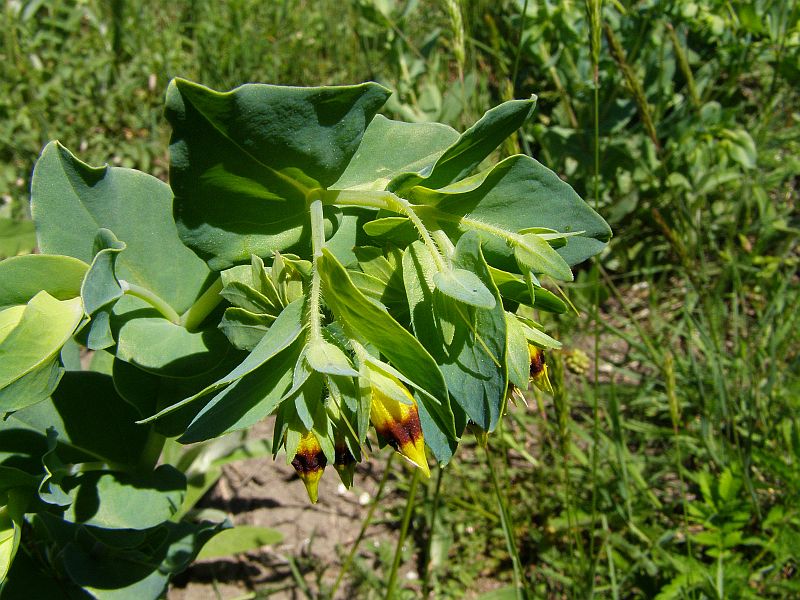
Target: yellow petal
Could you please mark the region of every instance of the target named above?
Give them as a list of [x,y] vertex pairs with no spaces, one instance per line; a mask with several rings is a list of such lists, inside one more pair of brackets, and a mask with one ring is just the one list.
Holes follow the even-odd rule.
[[315,504],[318,500],[318,488],[327,460],[315,435],[310,431],[306,431],[301,437],[295,456],[291,464],[295,469],[306,488],[310,501]]
[[427,462],[423,435],[417,407],[413,397],[403,385],[410,404],[405,404],[394,399],[383,393],[380,389],[373,387],[370,417],[372,423],[378,433],[396,450],[413,464],[421,469],[426,476],[430,478],[430,472]]

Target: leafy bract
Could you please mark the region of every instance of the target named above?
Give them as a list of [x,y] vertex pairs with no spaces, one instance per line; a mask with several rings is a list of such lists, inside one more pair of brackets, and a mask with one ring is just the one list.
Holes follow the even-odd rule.
[[171,183],[176,196],[175,213],[182,239],[217,270],[248,259],[252,253],[265,257],[294,246],[308,237],[305,197],[311,189],[330,186],[341,176],[356,151],[368,124],[389,95],[388,90],[374,83],[340,87],[294,88],[249,83],[225,94],[181,79],[171,82],[167,95],[166,117],[174,129],[170,146]]
[[127,247],[116,266],[117,277],[149,289],[162,298],[179,313],[188,309],[205,286],[209,271],[205,264],[180,242],[172,216],[172,193],[167,185],[156,178],[134,170],[114,167],[92,167],[80,161],[58,142],[52,142],[45,147],[34,171],[31,196],[31,210],[36,226],[40,250],[47,254],[63,254],[90,263],[95,255],[94,243],[97,230],[102,227],[111,230]]
[[[457,237],[470,226],[465,223],[460,226],[463,216],[474,220],[478,229],[482,223],[514,232],[535,227],[542,227],[566,233],[582,231],[581,235],[568,237],[564,246],[557,251],[569,265],[575,265],[600,251],[612,234],[605,221],[578,196],[572,188],[552,171],[530,157],[518,155],[502,161],[488,171],[437,190],[417,188],[411,192],[411,200],[430,205],[423,214],[437,221],[451,237]],[[488,262],[493,266],[509,270],[516,270],[513,250],[504,239],[487,233],[483,238],[483,249]]]
[[318,261],[325,301],[346,329],[374,346],[387,358],[395,368],[423,391],[423,402],[443,430],[455,436],[454,424],[445,382],[439,367],[422,344],[399,324],[390,314],[367,299],[353,284],[343,267],[330,252],[323,248],[323,255]]
[[[477,308],[450,298],[436,298],[440,293],[435,284],[438,272],[427,248],[420,242],[411,245],[406,251],[403,270],[415,334],[420,338],[441,366],[451,394],[470,419],[486,431],[492,431],[496,425],[507,385],[505,358],[506,332],[505,317],[498,291],[492,280],[480,250],[480,237],[474,232],[462,236],[457,245],[454,260],[455,265],[474,274],[496,301],[491,308]],[[453,328],[450,333],[442,332],[442,310],[447,310],[446,316]]]

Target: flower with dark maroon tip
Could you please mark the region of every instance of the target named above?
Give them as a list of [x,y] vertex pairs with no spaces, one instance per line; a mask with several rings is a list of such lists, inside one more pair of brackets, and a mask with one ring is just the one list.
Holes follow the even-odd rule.
[[294,468],[305,485],[310,501],[315,504],[318,500],[318,486],[327,461],[317,438],[312,431],[306,431],[302,435],[294,458],[291,463]]

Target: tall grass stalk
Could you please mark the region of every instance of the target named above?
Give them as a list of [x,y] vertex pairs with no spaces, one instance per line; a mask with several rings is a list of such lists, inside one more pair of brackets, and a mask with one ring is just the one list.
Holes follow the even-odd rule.
[[423,560],[422,589],[422,594],[424,598],[428,598],[430,594],[431,557],[433,540],[435,533],[436,520],[441,496],[441,488],[444,470],[441,466],[437,471],[437,476],[434,494],[429,521],[429,530]]
[[487,466],[489,471],[500,515],[501,523],[509,554],[512,561],[514,580],[514,584],[517,600],[528,600],[529,596],[527,586],[525,582],[521,562],[516,544],[512,521],[505,503],[488,443],[483,445]]
[[394,596],[398,570],[402,557],[402,552],[405,542],[414,508],[418,484],[420,476],[420,468],[414,468],[407,496],[406,504],[399,535],[387,584],[385,600],[391,600]]
[[[594,269],[594,296],[592,304],[593,344],[594,361],[592,391],[592,448],[591,481],[592,488],[591,501],[591,528],[589,542],[589,553],[593,566],[597,564],[595,558],[595,534],[597,522],[599,443],[600,431],[599,398],[600,324],[599,306],[600,302],[598,272]],[[594,128],[593,151],[594,165],[593,182],[594,202],[595,208],[599,209],[600,193],[599,88],[599,67],[601,32],[601,0],[587,0],[587,10],[590,27],[590,45],[593,79]],[[589,574],[589,597],[594,596],[594,567]],[[610,569],[614,567],[609,554]]]
[[358,534],[351,547],[345,560],[342,564],[336,579],[330,591],[330,597],[334,598],[339,587],[344,577],[348,572],[351,566],[356,553],[364,536],[372,521],[374,513],[382,497],[390,472],[395,453],[391,452],[385,465],[383,474],[376,492],[371,503],[366,516],[362,523]]

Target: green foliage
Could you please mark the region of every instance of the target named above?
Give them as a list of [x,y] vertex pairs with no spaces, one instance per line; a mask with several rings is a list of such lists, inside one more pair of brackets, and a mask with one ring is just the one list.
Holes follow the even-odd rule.
[[[510,102],[488,112],[475,126],[458,136],[439,126],[428,127],[424,144],[395,149],[368,131],[388,91],[377,84],[343,87],[297,88],[250,84],[224,94],[178,79],[168,87],[166,116],[173,126],[170,186],[136,170],[85,165],[56,141],[45,148],[34,170],[31,210],[42,255],[4,260],[3,310],[0,314],[0,407],[6,415],[0,434],[20,440],[6,449],[6,463],[20,469],[6,500],[3,524],[6,590],[14,598],[34,571],[42,571],[42,586],[57,580],[78,594],[158,597],[172,573],[182,570],[227,522],[192,519],[191,507],[221,473],[215,466],[191,476],[192,461],[157,464],[168,436],[182,443],[209,441],[277,414],[271,454],[283,450],[306,483],[312,502],[324,464],[337,462],[342,444],[354,460],[363,457],[370,419],[382,437],[427,473],[424,442],[442,465],[451,459],[468,420],[488,433],[497,427],[509,387],[507,354],[518,376],[530,340],[550,338],[533,326],[520,327],[509,337],[505,307],[535,302],[542,275],[572,279],[569,265],[602,247],[611,233],[603,220],[542,165],[529,161],[524,178],[503,167],[472,176],[472,171],[529,115],[532,102]],[[364,225],[385,218],[404,219],[422,241],[387,244],[370,236]],[[211,557],[277,540],[271,532],[245,530],[227,534],[205,552]],[[114,359],[101,373],[82,369],[75,342]],[[503,298],[490,269],[526,283],[526,294]],[[552,208],[538,217],[523,209],[524,202]],[[377,126],[410,133],[402,124],[380,119]],[[21,509],[32,533],[20,536]],[[507,215],[492,192],[507,195]],[[431,132],[445,132],[445,143],[433,143]],[[35,548],[50,547],[44,561]],[[425,272],[413,274],[421,256]],[[557,213],[564,231],[554,230]],[[350,186],[336,188],[343,176]]]

